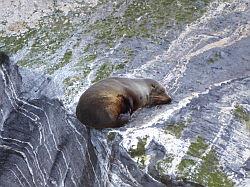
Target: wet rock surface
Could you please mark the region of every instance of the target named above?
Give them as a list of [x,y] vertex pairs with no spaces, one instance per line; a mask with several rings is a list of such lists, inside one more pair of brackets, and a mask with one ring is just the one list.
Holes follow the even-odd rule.
[[[0,9],[4,19],[0,24],[0,49],[11,54],[11,64],[0,65],[0,125],[1,129],[0,146],[0,184],[4,186],[154,186],[249,186],[250,130],[250,51],[250,5],[247,0],[217,1],[198,0],[194,1],[130,1],[67,1],[59,2],[49,1],[32,4],[30,10],[24,0],[20,2],[21,9],[14,3],[10,5],[6,0],[3,5],[22,14],[17,20],[11,18],[9,9]],[[102,130],[88,129],[76,119],[74,113],[75,107],[81,93],[98,80],[110,76],[135,77],[146,77],[155,79],[165,86],[173,100],[172,104],[142,109],[133,114],[131,121],[124,127],[117,129],[108,129]],[[23,15],[27,8],[27,15],[37,12],[31,20]]]

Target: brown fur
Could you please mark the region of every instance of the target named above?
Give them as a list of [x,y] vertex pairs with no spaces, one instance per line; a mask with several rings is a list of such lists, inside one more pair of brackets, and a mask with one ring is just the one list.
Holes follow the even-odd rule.
[[139,108],[146,106],[151,106],[161,104],[165,104],[170,103],[171,99],[166,93],[164,88],[157,82],[151,79],[134,79],[113,77],[100,81],[93,85],[84,92],[80,98],[76,109],[76,113],[77,117],[83,124],[96,128],[107,128],[114,127],[112,128],[123,126],[129,119],[118,117],[122,114],[130,115]]

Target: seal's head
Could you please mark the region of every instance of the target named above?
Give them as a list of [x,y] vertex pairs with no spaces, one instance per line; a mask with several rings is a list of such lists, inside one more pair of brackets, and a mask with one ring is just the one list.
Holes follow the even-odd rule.
[[148,105],[151,106],[164,104],[168,104],[170,103],[172,99],[171,98],[166,92],[165,88],[156,81],[154,80],[149,79],[149,81],[147,81],[149,85],[150,89],[148,101]]

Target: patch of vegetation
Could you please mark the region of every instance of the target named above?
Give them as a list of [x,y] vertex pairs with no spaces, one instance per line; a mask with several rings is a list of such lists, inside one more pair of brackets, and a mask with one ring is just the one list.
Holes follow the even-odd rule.
[[68,86],[73,86],[73,84],[81,79],[82,78],[78,76],[74,76],[72,77],[67,77],[67,78],[63,80],[63,83]]
[[21,49],[28,44],[28,41],[33,38],[36,33],[36,30],[32,29],[31,29],[23,34],[22,34],[15,36],[13,35],[9,36],[5,36],[1,35],[0,38],[0,46],[2,46],[1,49],[3,51],[8,51],[10,53],[15,53]]
[[115,65],[110,63],[106,63],[102,64],[96,73],[96,77],[94,81],[91,81],[94,83],[105,78],[109,77],[111,73],[115,70],[119,70],[124,68],[125,66],[125,64],[119,64]]
[[26,57],[22,58],[19,62],[18,60],[18,65],[23,66],[21,67],[26,67],[39,68],[39,67],[47,65],[47,62],[43,62],[45,61],[41,58],[33,58],[29,59],[27,55]]
[[45,17],[44,21],[41,21],[39,25],[39,31],[37,36],[35,39],[34,43],[31,48],[31,52],[39,52],[44,51],[51,54],[55,52],[60,46],[62,46],[64,41],[68,38],[70,34],[73,30],[73,26],[69,19],[60,12],[48,17]]
[[123,63],[119,63],[121,64],[117,64],[114,69],[117,70],[124,69],[125,68],[125,64]]
[[[229,187],[233,186],[233,183],[227,176],[220,168],[218,159],[214,150],[212,149],[204,156],[202,156],[208,146],[201,137],[198,137],[196,141],[190,145],[187,155],[189,155],[197,158],[195,159],[183,159],[178,166],[178,171],[182,178],[186,180],[189,180],[202,185],[209,187]],[[197,163],[197,160],[200,160],[201,158],[201,163]]]
[[126,47],[122,49],[125,54],[127,57],[130,62],[133,58],[134,56],[134,50],[130,48]]
[[136,158],[137,158],[137,162],[141,164],[143,166],[145,165],[146,157],[146,149],[145,147],[147,143],[148,136],[143,137],[145,138],[138,138],[138,142],[136,147],[135,149],[133,145],[129,150],[130,151],[128,151],[131,156],[131,157]]
[[164,159],[157,162],[156,164],[156,168],[160,175],[161,176],[165,174],[165,173],[168,169],[169,168],[171,167],[172,162],[174,158],[174,155],[170,154],[168,155],[164,158]]
[[137,0],[139,1],[134,1],[128,5],[127,9],[122,17],[115,17],[113,14],[104,19],[96,21],[94,24],[90,25],[90,30],[96,30],[96,45],[104,42],[107,46],[112,47],[115,41],[120,38],[124,36],[129,38],[136,36],[147,38],[151,38],[155,39],[159,36],[161,29],[171,27],[177,24],[184,24],[189,23],[200,17],[205,11],[207,6],[211,0],[192,1],[184,0],[151,0],[147,1],[141,0]]
[[194,175],[194,180],[200,184],[210,187],[233,187],[234,185],[234,183],[229,179],[228,178],[224,172],[219,169],[219,162],[215,153],[215,151],[211,150],[206,156],[202,158],[203,162],[201,166],[198,169],[195,176]]
[[96,59],[97,55],[95,54],[89,54],[91,55],[87,55],[84,60],[87,62],[92,62]]
[[194,165],[195,165],[195,161],[190,159],[183,159],[178,166],[178,170],[180,171],[182,175],[186,177],[189,176],[192,171],[191,170]]
[[195,157],[201,158],[202,155],[208,147],[208,144],[206,144],[203,138],[199,136],[198,136],[196,140],[196,142],[191,143],[191,144],[187,153],[188,154]]
[[136,157],[140,156],[145,155],[146,151],[145,146],[147,142],[148,136],[143,137],[145,138],[138,138],[138,142],[136,148],[131,148],[130,147],[129,152],[132,157]]
[[116,132],[108,132],[107,139],[109,142],[113,141],[114,140],[116,136]]
[[83,49],[84,53],[90,52],[89,51],[92,46],[92,44],[88,43],[90,44],[86,44],[88,45]]
[[78,63],[73,66],[75,67],[72,67],[76,70],[74,71],[81,72],[79,73],[83,76],[81,77],[84,78],[91,72],[91,68],[84,62],[84,59],[80,59]]
[[22,67],[26,67],[29,63],[29,61],[24,59],[22,59],[16,63],[18,64],[18,65]]
[[234,116],[241,121],[241,123],[245,124],[248,130],[250,131],[250,115],[247,111],[243,106],[237,105],[234,110]]
[[[32,36],[27,36],[32,42],[31,48],[29,53],[18,63],[20,66],[31,67],[39,67],[44,66],[50,74],[60,67],[64,62],[66,63],[68,59],[66,58],[70,58],[70,54],[64,56],[65,59],[61,61],[58,65],[52,67],[46,68],[49,64],[49,62],[44,61],[44,56],[50,55],[55,53],[59,48],[63,46],[64,42],[68,39],[74,28],[70,20],[63,13],[59,11],[55,11],[54,15],[46,16],[40,21],[36,30],[34,30]],[[22,42],[24,45],[21,45],[17,48],[21,48],[28,42]]]
[[134,54],[134,50],[130,48],[126,47],[122,49],[123,51],[129,58],[133,56]]
[[68,50],[64,55],[62,60],[67,63],[69,63],[69,62],[72,57],[72,51],[70,50]]
[[208,59],[207,63],[209,64],[213,64],[221,58],[221,54],[218,52],[216,52],[213,56]]
[[164,129],[165,133],[169,134],[167,133],[169,133],[175,136],[177,137],[175,138],[180,138],[182,133],[186,126],[187,126],[185,122],[181,122],[174,124],[170,124],[165,127]]
[[47,73],[50,74],[52,74],[57,70],[63,67],[70,62],[70,60],[72,57],[72,51],[70,50],[68,50],[64,55],[60,62],[59,63],[54,65],[51,67],[47,69]]
[[96,74],[96,77],[94,81],[93,82],[93,83],[108,77],[112,72],[114,67],[114,65],[109,63],[106,63],[102,64]]

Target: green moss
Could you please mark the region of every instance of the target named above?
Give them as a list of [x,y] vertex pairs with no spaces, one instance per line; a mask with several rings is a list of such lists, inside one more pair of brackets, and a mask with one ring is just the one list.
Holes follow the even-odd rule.
[[123,68],[125,68],[125,64],[121,63],[122,64],[118,64],[115,66],[115,70],[125,69]]
[[131,156],[131,157],[136,158],[137,158],[137,162],[144,166],[145,165],[146,157],[146,149],[145,147],[147,143],[148,136],[143,137],[145,138],[138,138],[138,142],[136,147],[135,149],[133,145],[129,150],[130,151],[128,151]]
[[101,65],[99,69],[96,73],[96,77],[94,81],[92,82],[96,82],[103,79],[108,77],[112,72],[114,67],[113,64],[107,63],[105,63]]
[[[128,4],[127,8],[124,13],[123,17],[116,17],[112,15],[109,16],[105,19],[96,21],[94,24],[90,25],[90,30],[96,30],[96,45],[101,44],[99,43],[105,44],[110,47],[112,47],[115,41],[120,38],[124,36],[129,38],[131,37],[138,36],[146,38],[160,38],[159,33],[167,28],[177,24],[186,24],[191,22],[200,17],[204,12],[210,0],[201,0],[198,4],[197,1],[180,0],[148,0],[150,1],[139,0]],[[116,9],[119,9],[119,6],[123,3],[118,3]],[[113,13],[117,12],[115,9]]]
[[52,74],[57,70],[63,67],[70,62],[70,60],[72,57],[72,51],[70,50],[66,52],[63,57],[59,63],[54,65],[51,67],[47,69],[47,73],[50,74]]
[[92,45],[90,44],[88,44],[83,50],[86,54],[90,49]]
[[97,55],[95,54],[91,54],[87,56],[86,56],[84,60],[87,62],[92,62],[96,59]]
[[115,70],[119,70],[124,68],[125,66],[125,64],[120,64],[114,65],[110,63],[105,63],[101,65],[96,74],[96,77],[94,81],[93,82],[93,83],[103,79],[109,77],[111,73]]
[[235,117],[241,121],[241,123],[245,124],[248,130],[250,131],[250,115],[247,111],[243,106],[237,105],[234,110],[234,113]]
[[130,147],[129,152],[132,157],[136,157],[140,156],[145,155],[145,150],[146,152],[145,148],[145,144],[146,146],[148,136],[147,136],[143,138],[138,138],[138,142],[136,148],[131,148]]
[[116,136],[116,132],[109,132],[107,136],[108,141],[113,141],[114,140]]
[[185,177],[186,178],[188,178],[191,172],[192,172],[191,170],[194,165],[195,165],[195,161],[190,159],[182,159],[182,160],[178,166],[178,170],[180,171],[181,175]]
[[[187,153],[187,155],[192,156],[197,158],[195,159],[183,159],[178,166],[178,172],[180,175],[184,180],[188,180],[199,184],[210,187],[229,187],[233,186],[233,182],[229,179],[228,178],[226,174],[220,169],[220,165],[218,159],[214,150],[212,149],[204,156],[201,155],[204,153],[208,146],[201,137],[198,137],[196,141],[191,144]],[[197,163],[197,162],[200,158],[201,159],[201,163]]]
[[41,65],[45,65],[46,63],[43,59],[37,58],[38,59],[34,58],[31,58],[30,60],[29,56],[27,56],[23,58],[19,61],[18,60],[18,65],[22,66],[23,67],[30,67],[37,68],[41,66]]
[[45,20],[40,22],[40,28],[38,33],[38,37],[36,37],[33,45],[32,46],[31,50],[34,54],[34,52],[46,51],[46,53],[53,53],[61,46],[62,46],[64,41],[68,38],[70,34],[73,30],[73,28],[72,24],[68,18],[62,14],[58,13],[48,17],[45,17]]
[[188,154],[192,156],[200,158],[203,153],[204,153],[208,146],[205,142],[203,138],[199,136],[198,137],[196,140],[196,142],[191,143],[191,144],[187,153]]
[[69,62],[72,57],[72,52],[73,51],[69,50],[64,54],[63,59],[63,60],[65,63],[69,63]]
[[[43,66],[48,67],[46,72],[53,73],[57,69],[61,67],[63,63],[67,63],[67,62],[70,57],[70,53],[65,55],[63,60],[57,65],[48,68],[49,62],[44,61],[44,56],[48,56],[48,55],[56,53],[56,50],[63,46],[64,42],[68,39],[74,28],[72,24],[69,19],[60,11],[54,14],[43,18],[39,23],[37,30],[33,30],[31,35],[25,36],[26,37],[31,38],[32,43],[31,48],[29,52],[18,64],[22,66],[29,67],[33,67],[37,68]],[[23,45],[15,45],[19,48],[23,48],[27,44],[28,40],[25,40],[25,42],[21,42]],[[13,47],[12,49],[16,51]]]
[[67,86],[73,86],[73,84],[81,79],[82,78],[78,76],[74,76],[72,77],[67,77],[67,78],[63,80],[63,83]]
[[125,54],[126,56],[127,54],[127,58],[129,59],[130,62],[133,58],[134,56],[134,50],[130,48],[126,47],[122,49]]
[[91,71],[91,68],[90,68],[88,63],[85,62],[84,58],[80,58],[79,60],[73,67],[75,71],[80,72],[80,73],[83,77],[83,78],[87,76]]
[[172,162],[174,158],[174,155],[170,154],[166,156],[163,160],[159,160],[156,164],[156,168],[160,175],[161,176],[165,174],[169,167],[170,169]]
[[17,65],[24,67],[26,67],[29,63],[29,61],[24,59],[22,59],[16,63],[19,64]]
[[167,125],[168,126],[164,128],[165,133],[169,134],[167,133],[169,133],[175,136],[177,137],[175,138],[180,138],[182,133],[186,126],[186,123],[184,122],[179,122],[179,123]]
[[28,44],[28,41],[32,39],[34,36],[36,32],[34,29],[31,29],[25,33],[21,35],[15,36],[0,36],[0,46],[4,46],[0,48],[3,51],[7,51],[11,53],[15,53],[21,49]]
[[221,58],[221,54],[219,52],[215,52],[217,53],[213,54],[213,56],[209,58],[207,62],[208,64],[212,64],[219,60]]
[[184,159],[181,162],[178,167],[178,169],[182,176],[185,180],[189,180],[208,187],[229,187],[233,186],[233,182],[229,179],[223,171],[219,169],[219,163],[215,153],[212,149],[206,156],[202,157],[202,162],[200,166],[197,166],[197,168],[192,168],[194,167],[196,163],[194,160]]
[[233,186],[233,182],[230,180],[228,178],[224,172],[219,169],[219,163],[216,155],[214,151],[212,149],[206,156],[202,158],[203,162],[201,166],[198,169],[197,173],[194,177],[194,180],[199,183],[205,186],[212,187],[229,187]]

